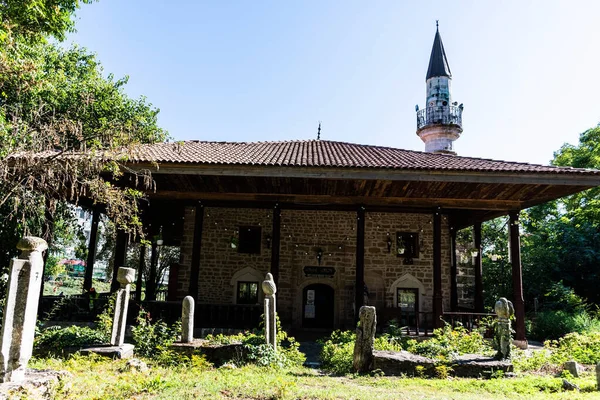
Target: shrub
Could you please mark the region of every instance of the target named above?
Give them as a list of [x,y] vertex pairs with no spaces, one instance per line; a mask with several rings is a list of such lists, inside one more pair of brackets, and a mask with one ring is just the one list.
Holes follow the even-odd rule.
[[116,293],[115,293],[109,297],[107,304],[101,313],[97,316],[97,320],[96,325],[98,330],[104,334],[108,338],[110,338],[112,331],[112,325],[113,321],[116,298]]
[[167,350],[170,345],[176,340],[180,334],[181,328],[180,322],[170,326],[160,320],[153,323],[150,314],[141,307],[135,325],[132,329],[133,340],[136,347],[136,353],[141,356],[150,357],[158,354],[163,351]]
[[323,342],[323,346],[320,357],[322,362],[322,368],[336,374],[345,374],[353,372],[353,357],[354,345],[356,336],[354,332],[348,331],[343,331],[335,330],[331,335],[329,339]]
[[442,328],[435,329],[433,333],[433,338],[419,342],[413,339],[407,340],[404,344],[404,349],[413,353],[431,358],[443,359],[450,359],[458,355],[467,354],[479,354],[492,352],[490,345],[485,340],[482,334],[477,331],[468,332],[464,327],[460,326],[453,329],[449,324]]
[[299,343],[292,337],[288,336],[287,332],[281,329],[280,323],[278,318],[276,318],[277,328],[277,354],[273,351],[272,347],[267,345],[264,333],[263,331],[256,332],[245,332],[234,335],[209,335],[205,338],[212,344],[226,344],[239,343],[243,344],[246,351],[245,355],[238,360],[233,360],[239,363],[251,363],[263,366],[269,366],[278,368],[300,366],[305,362],[306,358],[304,354],[299,350]]
[[596,331],[594,332],[574,333],[570,333],[557,340],[547,341],[545,345],[552,353],[553,359],[556,364],[561,364],[569,360],[574,360],[583,364],[596,364],[600,362],[600,332]]
[[85,346],[102,344],[107,342],[107,338],[103,333],[88,327],[72,326],[64,328],[57,326],[53,326],[45,329],[36,335],[34,342],[34,350],[37,355],[64,355],[65,351],[71,348],[75,350]]
[[561,310],[557,311],[550,310],[539,312],[532,322],[529,336],[533,339],[540,340],[557,339],[569,333],[576,332],[580,333],[589,332],[600,331],[600,320],[589,312],[584,310],[570,312]]
[[[354,332],[350,331],[343,331],[335,330],[327,340],[322,342],[323,346],[321,353],[322,368],[327,370],[336,374],[345,374],[353,372],[353,355],[356,336]],[[401,351],[402,349],[399,338],[385,334],[375,338],[374,345],[375,350]]]

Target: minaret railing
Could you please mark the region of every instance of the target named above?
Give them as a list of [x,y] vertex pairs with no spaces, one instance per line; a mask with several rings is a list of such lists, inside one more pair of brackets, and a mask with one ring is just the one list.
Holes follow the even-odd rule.
[[462,128],[462,114],[463,108],[459,106],[439,106],[435,107],[428,107],[417,111],[417,129],[420,129],[428,125],[434,125],[438,124],[447,125],[456,125]]

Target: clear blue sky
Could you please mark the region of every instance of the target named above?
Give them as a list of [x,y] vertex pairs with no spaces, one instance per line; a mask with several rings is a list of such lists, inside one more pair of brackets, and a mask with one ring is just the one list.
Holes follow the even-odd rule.
[[69,38],[97,53],[107,72],[131,76],[127,91],[132,96],[144,95],[161,110],[159,122],[177,140],[257,141],[315,139],[318,120],[323,121],[323,139],[423,150],[424,146],[416,134],[415,104],[425,106],[425,76],[435,31],[435,20],[440,19],[440,30],[453,75],[453,99],[465,105],[463,135],[454,145],[460,155],[548,164],[554,151],[566,142],[577,143],[579,133],[600,123],[600,1],[346,1],[216,1],[102,0],[78,11],[78,32]]

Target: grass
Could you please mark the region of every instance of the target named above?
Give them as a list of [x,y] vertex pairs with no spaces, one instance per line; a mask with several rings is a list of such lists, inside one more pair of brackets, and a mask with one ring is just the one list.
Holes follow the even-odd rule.
[[41,369],[67,370],[73,375],[53,389],[53,398],[68,399],[288,399],[462,399],[468,400],[507,399],[590,399],[599,397],[596,387],[595,378],[591,373],[572,380],[581,387],[581,393],[562,391],[562,382],[560,378],[532,375],[509,379],[478,380],[474,379],[427,379],[394,377],[340,376],[330,376],[311,369],[304,368],[280,370],[247,366],[235,369],[211,368],[200,362],[193,365],[162,367],[147,359],[151,371],[144,373],[125,370],[125,360],[114,361],[91,356],[75,356],[67,360],[49,359],[31,361],[31,367]]

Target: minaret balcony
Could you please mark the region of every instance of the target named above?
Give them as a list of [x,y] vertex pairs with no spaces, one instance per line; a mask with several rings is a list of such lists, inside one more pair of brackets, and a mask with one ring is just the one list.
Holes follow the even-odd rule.
[[429,125],[454,125],[462,128],[462,115],[463,107],[462,106],[440,106],[428,107],[417,111],[417,130],[425,127]]

